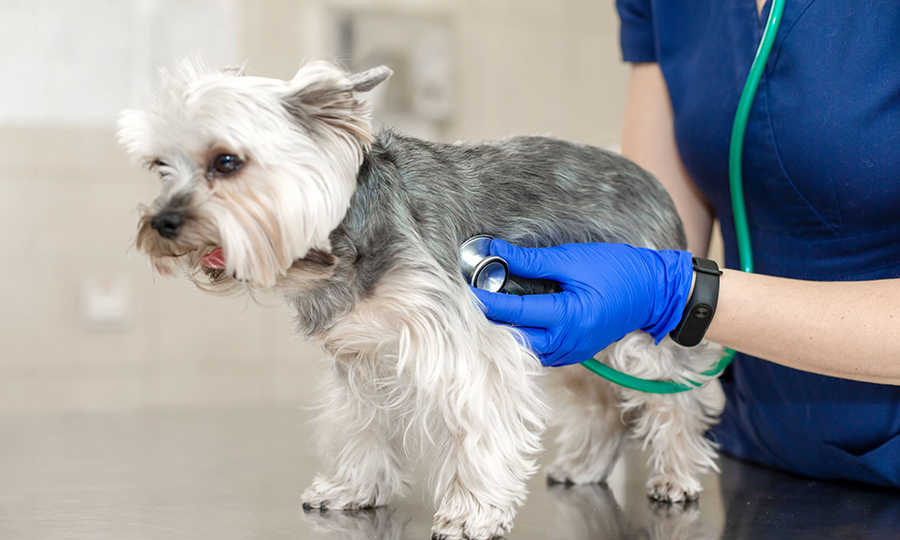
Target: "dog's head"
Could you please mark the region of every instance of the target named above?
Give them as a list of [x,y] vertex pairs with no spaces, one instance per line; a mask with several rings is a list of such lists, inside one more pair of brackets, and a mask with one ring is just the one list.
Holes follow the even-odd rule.
[[150,257],[154,267],[164,276],[182,271],[199,282],[237,281],[264,288],[272,287],[296,262],[314,251],[329,253],[329,234],[338,226],[347,209],[356,186],[356,174],[373,139],[369,106],[354,97],[354,92],[368,92],[389,77],[392,71],[383,66],[353,76],[326,61],[307,64],[289,81],[246,76],[236,70],[213,71],[194,61],[184,61],[174,73],[162,70],[160,90],[142,109],[125,111],[119,120],[119,141],[135,161],[159,174],[163,189],[150,207],[143,207],[135,246]]

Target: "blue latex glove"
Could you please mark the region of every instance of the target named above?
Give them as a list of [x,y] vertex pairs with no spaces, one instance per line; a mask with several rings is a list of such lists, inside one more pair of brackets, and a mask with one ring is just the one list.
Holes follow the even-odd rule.
[[657,344],[679,323],[691,290],[693,275],[691,253],[672,250],[658,251],[621,244],[570,244],[549,248],[519,248],[496,238],[491,244],[490,253],[506,260],[511,274],[526,278],[551,279],[561,284],[562,292],[554,294],[519,296],[472,289],[484,307],[485,313],[490,320],[517,326],[545,366],[560,366],[583,362],[631,332],[640,329],[652,334]]

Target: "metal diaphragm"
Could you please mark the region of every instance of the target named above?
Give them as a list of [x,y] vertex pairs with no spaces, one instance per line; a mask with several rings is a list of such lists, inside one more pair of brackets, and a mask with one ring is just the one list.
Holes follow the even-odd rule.
[[501,292],[506,285],[509,277],[509,270],[506,261],[499,257],[490,255],[490,243],[494,238],[487,235],[479,235],[466,240],[460,247],[460,268],[467,282],[474,287],[491,292]]

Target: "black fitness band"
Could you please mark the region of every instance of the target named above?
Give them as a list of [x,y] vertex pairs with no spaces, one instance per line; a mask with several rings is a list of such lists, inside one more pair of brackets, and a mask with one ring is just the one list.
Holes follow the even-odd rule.
[[680,323],[669,334],[674,341],[682,346],[691,347],[695,346],[701,342],[709,326],[716,309],[719,289],[719,277],[722,273],[714,261],[693,257],[692,262],[696,277],[692,294],[686,305]]

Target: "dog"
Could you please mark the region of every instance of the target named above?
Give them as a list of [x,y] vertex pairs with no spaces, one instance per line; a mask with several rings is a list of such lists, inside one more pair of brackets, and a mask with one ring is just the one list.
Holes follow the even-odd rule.
[[[581,484],[605,481],[629,433],[649,451],[651,498],[673,502],[695,499],[701,489],[699,474],[715,467],[716,447],[703,436],[723,409],[722,387],[703,373],[721,357],[722,348],[709,342],[688,350],[667,338],[657,346],[643,331],[632,333],[597,356],[614,367],[639,377],[708,383],[687,393],[654,396],[614,386],[579,366],[545,370],[512,328],[488,322],[459,271],[459,245],[473,235],[488,234],[521,246],[550,246],[576,242],[620,242],[657,249],[686,249],[685,235],[671,199],[651,175],[618,154],[549,137],[512,137],[492,142],[440,144],[409,137],[388,129],[373,134],[370,106],[359,98],[391,76],[386,66],[353,75],[328,62],[309,62],[289,81],[253,77],[236,70],[216,71],[193,59],[170,71],[162,70],[159,91],[140,108],[122,113],[118,130],[120,143],[132,158],[160,176],[162,189],[152,205],[143,207],[135,244],[161,275],[184,275],[210,293],[274,294],[296,308],[299,333],[323,345],[334,359],[323,388],[319,425],[322,453],[333,461],[302,495],[305,509],[355,509],[384,506],[412,483],[411,456],[420,452],[435,494],[434,539],[489,539],[506,533],[525,498],[550,414],[548,392],[558,392],[559,454],[548,475],[551,482]],[[540,284],[518,282],[525,293],[549,292]]]

